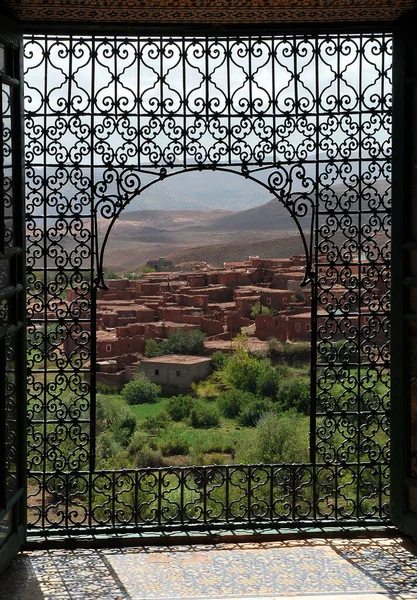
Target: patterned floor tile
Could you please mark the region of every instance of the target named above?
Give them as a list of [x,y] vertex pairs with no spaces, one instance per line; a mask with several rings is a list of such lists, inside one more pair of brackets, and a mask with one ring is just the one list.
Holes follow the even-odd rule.
[[285,541],[261,544],[221,544],[214,546],[145,547],[105,550],[62,550],[40,551],[20,554],[0,579],[0,600],[214,600],[233,599],[282,600],[299,598],[317,600],[322,596],[330,600],[337,600],[341,597],[364,600],[400,599],[417,600],[417,550],[409,542],[399,539]]

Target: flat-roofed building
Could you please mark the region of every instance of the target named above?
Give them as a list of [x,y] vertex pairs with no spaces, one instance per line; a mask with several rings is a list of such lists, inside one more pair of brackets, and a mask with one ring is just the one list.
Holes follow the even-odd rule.
[[137,372],[144,374],[147,378],[161,386],[163,393],[173,394],[178,393],[190,392],[192,383],[206,378],[212,373],[211,359],[207,357],[188,355],[166,355],[160,357],[150,358],[141,360],[140,364],[137,369]]

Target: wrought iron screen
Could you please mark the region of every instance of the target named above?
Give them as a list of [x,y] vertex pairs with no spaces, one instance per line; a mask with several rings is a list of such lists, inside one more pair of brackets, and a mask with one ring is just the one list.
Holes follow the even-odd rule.
[[[390,185],[391,161],[391,37],[387,34],[351,34],[189,37],[26,36],[25,46],[29,365],[29,444],[28,448],[29,528],[38,531],[231,527],[240,524],[297,525],[319,522],[377,521],[388,517],[389,371]],[[306,259],[305,281],[312,287],[311,414],[310,463],[293,465],[242,465],[99,471],[95,467],[95,380],[96,290],[103,285],[103,259],[107,238],[116,219],[131,200],[161,180],[179,173],[204,169],[225,170],[256,181],[284,205],[295,220],[303,240]],[[98,230],[98,219],[108,221],[104,234]]]

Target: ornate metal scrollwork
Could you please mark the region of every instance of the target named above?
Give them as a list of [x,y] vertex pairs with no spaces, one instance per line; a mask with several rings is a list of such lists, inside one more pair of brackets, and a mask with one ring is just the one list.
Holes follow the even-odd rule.
[[[384,519],[388,515],[390,255],[391,97],[391,36],[387,34],[286,34],[258,36],[55,36],[31,35],[26,37],[26,145],[29,349],[29,462],[30,526],[37,529],[198,527],[228,523],[277,523]],[[305,282],[312,282],[313,327],[312,336],[312,435],[311,462],[300,465],[245,465],[95,472],[94,467],[91,373],[94,365],[95,288],[104,285],[102,271],[106,241],[121,211],[136,197],[161,180],[181,173],[207,169],[226,171],[252,180],[270,192],[293,216],[302,237],[306,259]],[[98,231],[98,218],[107,223],[102,238]]]
[[[217,171],[233,173],[256,182],[274,196],[288,211],[295,222],[301,238],[305,254],[305,263],[303,286],[309,283],[314,275],[312,266],[314,221],[315,217],[314,186],[312,179],[307,177],[303,165],[299,164],[287,169],[283,166],[278,165],[269,169],[256,169],[250,170],[246,166],[236,169],[229,167],[217,167]],[[129,203],[157,182],[172,176],[186,172],[201,171],[203,167],[187,169],[181,169],[170,172],[165,168],[159,170],[148,183],[142,184],[140,176],[142,172],[131,169],[127,169],[122,171],[107,169],[103,176],[103,180],[98,183],[95,189],[96,202],[94,204],[95,232],[99,230],[99,219],[108,220],[108,224],[101,239],[96,232],[95,241],[96,278],[95,282],[98,287],[107,288],[104,279],[104,258],[106,245],[114,225],[123,210],[127,207]],[[115,193],[111,194],[106,193],[111,185],[115,186]],[[215,167],[205,167],[214,171]],[[300,191],[292,191],[299,186]]]

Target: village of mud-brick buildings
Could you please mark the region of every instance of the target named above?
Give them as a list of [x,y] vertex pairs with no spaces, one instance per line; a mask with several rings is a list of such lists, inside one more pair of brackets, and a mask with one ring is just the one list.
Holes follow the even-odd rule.
[[[121,279],[106,280],[107,290],[97,290],[97,344],[97,380],[110,385],[120,387],[137,372],[139,361],[143,361],[146,342],[150,338],[160,341],[180,330],[201,330],[206,336],[205,346],[207,356],[218,350],[231,351],[231,341],[243,330],[249,333],[253,349],[266,349],[271,337],[283,342],[311,341],[311,290],[309,285],[302,288],[305,270],[305,256],[293,256],[285,259],[266,259],[250,256],[248,261],[224,263],[224,269],[216,269],[203,264],[198,271],[178,271],[147,273],[137,280]],[[69,337],[66,341],[65,351],[69,353],[76,350],[76,340]],[[333,297],[346,294],[346,287],[332,286]],[[262,314],[260,307],[268,308],[267,314]]]

